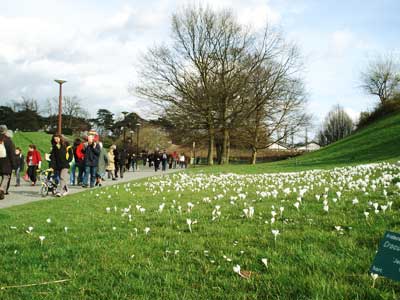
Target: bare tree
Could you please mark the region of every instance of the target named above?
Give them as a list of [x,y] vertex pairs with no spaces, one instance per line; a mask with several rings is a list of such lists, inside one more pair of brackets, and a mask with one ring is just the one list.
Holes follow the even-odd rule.
[[253,31],[240,25],[230,11],[214,12],[210,9],[196,8],[188,8],[181,13],[173,15],[172,24],[172,32],[173,44],[169,46],[162,46],[151,48],[143,58],[139,74],[140,81],[137,87],[136,91],[140,96],[150,100],[163,108],[167,117],[171,116],[177,122],[186,128],[192,128],[202,133],[207,132],[208,138],[208,162],[212,165],[215,139],[219,138],[221,145],[220,163],[225,163],[229,161],[229,144],[230,134],[244,122],[261,105],[248,97],[254,75],[261,66],[274,63],[281,65],[279,78],[284,77],[289,78],[295,61],[295,52],[290,46],[288,52],[281,36],[267,26],[262,34]]
[[392,56],[386,56],[384,57],[378,57],[369,63],[368,67],[366,69],[361,75],[362,88],[365,92],[369,94],[378,96],[382,105],[392,98],[399,91],[400,85],[400,74],[399,65]]
[[21,97],[21,99],[17,101],[13,101],[13,107],[14,111],[31,111],[38,112],[39,107],[38,102],[36,99],[32,98]]
[[[63,96],[62,109],[62,113],[66,118],[66,124],[68,128],[72,128],[72,123],[74,118],[87,118],[89,114],[82,106],[82,100],[77,96]],[[49,103],[48,107],[49,107],[48,111],[52,113],[58,113],[59,105],[59,100],[56,96],[53,99],[53,104]]]
[[319,143],[322,146],[328,145],[339,140],[344,138],[352,133],[354,129],[354,124],[352,120],[349,116],[344,110],[341,106],[337,105],[329,112],[318,135]]
[[174,15],[172,19],[173,36],[173,44],[169,47],[165,46],[155,47],[149,50],[143,58],[142,66],[139,73],[141,79],[136,90],[139,95],[163,107],[167,116],[180,116],[182,121],[190,119],[184,126],[191,123],[197,128],[207,130],[209,138],[209,151],[208,160],[209,164],[213,164],[213,155],[216,117],[214,78],[210,70],[216,66],[214,58],[216,43],[219,33],[216,23],[224,18],[215,14],[209,10],[198,9],[199,11],[188,9],[180,15]]
[[256,164],[257,154],[259,150],[268,148],[271,144],[287,141],[288,138],[306,126],[310,122],[310,117],[305,112],[306,97],[303,85],[300,81],[293,79],[283,78],[281,83],[277,84],[277,90],[272,93],[263,94],[261,91],[271,88],[267,80],[264,81],[261,75],[259,83],[264,83],[266,87],[254,85],[254,95],[251,101],[256,103],[257,107],[246,119],[238,131],[238,136],[245,145],[251,149],[252,153],[251,163]]

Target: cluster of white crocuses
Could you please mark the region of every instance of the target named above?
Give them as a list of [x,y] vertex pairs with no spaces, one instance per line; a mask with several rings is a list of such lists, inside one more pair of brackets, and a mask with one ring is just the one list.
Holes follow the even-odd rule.
[[[285,239],[285,232],[291,229],[283,226],[306,216],[311,225],[310,212],[327,219],[333,214],[353,210],[359,217],[359,221],[371,223],[378,217],[391,213],[394,200],[400,196],[400,166],[395,164],[381,163],[339,168],[331,170],[314,170],[292,173],[246,174],[198,174],[180,173],[150,179],[144,182],[128,183],[105,188],[88,194],[105,201],[104,210],[105,217],[120,216],[135,227],[135,220],[149,220],[149,216],[157,218],[168,213],[169,222],[179,224],[175,227],[178,234],[202,234],[200,227],[194,224],[215,224],[213,226],[223,226],[226,219],[240,218],[243,224],[268,224],[265,230],[265,237],[273,247]],[[157,235],[157,227],[150,223],[145,223],[142,228],[134,227],[131,236],[142,235],[151,237]],[[135,194],[138,187],[143,187],[156,199],[160,199],[156,205],[140,200],[140,195]],[[128,207],[118,207],[118,201],[123,193],[127,193],[131,203]],[[343,224],[332,224],[332,231],[345,235]],[[233,270],[241,276],[245,276],[239,265],[234,265]],[[46,236],[40,235],[39,240],[42,246]],[[261,262],[267,267],[269,262],[264,258]],[[29,227],[26,232],[31,234],[34,227]],[[117,230],[117,226],[112,226],[113,231]],[[69,230],[65,226],[65,234]],[[46,223],[52,223],[49,218]],[[289,213],[291,218],[286,217]]]

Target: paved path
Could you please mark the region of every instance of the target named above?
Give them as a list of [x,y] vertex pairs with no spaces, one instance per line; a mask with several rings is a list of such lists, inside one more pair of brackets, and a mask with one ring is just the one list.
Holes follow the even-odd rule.
[[[38,181],[37,186],[32,187],[21,179],[21,187],[15,187],[15,178],[12,178],[11,185],[9,191],[9,193],[4,200],[0,200],[0,209],[9,207],[28,203],[38,201],[46,201],[54,199],[53,196],[42,197],[39,193],[40,188],[40,184]],[[158,176],[179,171],[180,169],[172,169],[165,172],[160,172],[162,171],[155,172],[153,168],[143,167],[139,171],[133,172],[131,171],[124,173],[124,179],[118,179],[117,181],[107,180],[102,183],[102,186],[108,186],[121,183],[139,179],[154,176]],[[84,191],[88,190],[78,186],[69,186],[69,193],[71,194],[78,193]]]

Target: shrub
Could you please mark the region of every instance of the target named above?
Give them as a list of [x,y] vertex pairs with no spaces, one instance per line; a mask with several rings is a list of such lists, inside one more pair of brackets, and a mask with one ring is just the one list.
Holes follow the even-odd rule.
[[368,112],[363,112],[360,114],[360,118],[358,123],[357,125],[357,129],[359,129],[363,128],[372,123],[384,117],[396,112],[400,112],[400,96],[398,95],[384,104],[378,104],[372,111]]

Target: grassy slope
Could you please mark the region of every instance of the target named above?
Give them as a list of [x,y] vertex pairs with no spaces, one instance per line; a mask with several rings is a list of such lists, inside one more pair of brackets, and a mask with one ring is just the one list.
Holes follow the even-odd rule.
[[349,165],[385,161],[395,161],[400,159],[400,114],[395,114],[372,124],[368,127],[340,141],[330,145],[318,151],[306,154],[300,157],[277,162],[257,164],[256,166],[242,165],[217,166],[210,168],[199,168],[206,172],[225,172],[248,173],[276,172],[285,171],[293,171],[320,168],[323,169]]
[[51,146],[50,145],[51,135],[41,132],[16,132],[13,137],[13,141],[16,147],[20,147],[25,155],[28,151],[28,146],[31,144],[35,144],[38,149],[41,153],[43,157],[44,153],[49,152]]
[[[51,148],[51,144],[50,143],[52,135],[42,132],[18,132],[13,135],[13,141],[16,147],[20,147],[22,150],[25,157],[28,151],[28,146],[31,144],[35,144],[37,148],[40,152],[42,156],[42,159],[44,159],[44,154],[49,152]],[[72,137],[67,136],[68,140],[72,143]]]

